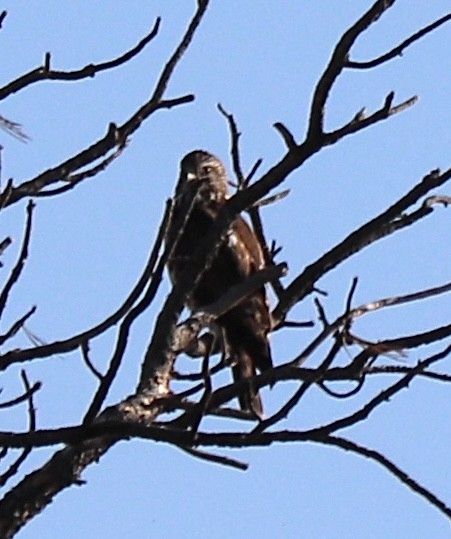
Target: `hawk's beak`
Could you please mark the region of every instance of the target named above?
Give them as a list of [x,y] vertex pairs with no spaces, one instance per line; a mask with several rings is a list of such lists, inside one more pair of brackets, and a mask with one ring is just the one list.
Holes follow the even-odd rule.
[[192,181],[197,180],[197,174],[195,172],[189,171],[188,173],[187,171],[186,177],[187,181]]

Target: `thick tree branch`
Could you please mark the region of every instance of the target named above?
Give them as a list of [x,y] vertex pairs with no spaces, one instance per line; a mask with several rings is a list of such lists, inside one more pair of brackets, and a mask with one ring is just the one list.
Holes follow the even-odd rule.
[[380,16],[394,4],[396,0],[378,0],[373,5],[364,15],[345,32],[336,46],[326,69],[320,78],[314,92],[311,107],[308,131],[308,138],[317,138],[321,136],[323,132],[325,105],[332,86],[345,66],[351,48],[358,36],[364,32],[369,26],[378,20]]
[[[307,139],[298,145],[288,128],[279,123],[275,126],[285,142],[286,154],[252,186],[249,181],[256,169],[245,179],[241,168],[238,144],[239,132],[232,116],[221,110],[228,120],[231,133],[234,168],[243,189],[229,199],[214,225],[199,244],[194,263],[167,297],[156,322],[154,333],[145,354],[139,384],[135,394],[101,412],[110,387],[117,375],[126,347],[132,324],[153,300],[162,278],[164,266],[174,247],[168,244],[160,253],[168,217],[169,205],[145,270],[123,305],[102,323],[72,338],[27,350],[13,350],[0,357],[0,370],[12,364],[82,347],[86,363],[99,380],[99,387],[89,407],[83,424],[65,428],[35,430],[33,388],[26,386],[30,423],[28,433],[0,432],[0,444],[7,448],[26,448],[65,443],[66,447],[57,453],[40,469],[25,477],[0,503],[0,537],[11,537],[30,519],[46,507],[61,490],[81,482],[81,472],[118,442],[134,437],[169,443],[198,458],[224,465],[245,469],[246,465],[234,459],[205,452],[202,447],[257,447],[279,442],[313,442],[334,445],[372,458],[451,518],[451,512],[445,504],[377,452],[330,434],[335,431],[364,421],[378,407],[417,377],[428,375],[427,368],[450,353],[451,346],[404,372],[402,377],[354,413],[308,431],[266,431],[287,415],[314,384],[333,394],[324,384],[340,380],[357,381],[356,387],[342,397],[347,397],[362,389],[366,374],[373,372],[371,360],[387,350],[435,342],[451,334],[451,325],[381,343],[369,343],[350,334],[351,322],[357,317],[383,307],[424,299],[450,290],[450,284],[412,294],[383,299],[352,309],[353,288],[348,297],[345,313],[330,324],[321,303],[317,305],[323,329],[294,361],[245,380],[214,390],[211,377],[222,365],[210,368],[208,355],[216,350],[211,341],[206,340],[201,372],[193,380],[204,381],[176,394],[170,394],[169,383],[174,377],[173,364],[176,356],[192,344],[201,330],[272,276],[278,277],[282,268],[272,267],[257,274],[184,322],[178,323],[185,297],[196,285],[213,258],[230,224],[241,211],[249,211],[292,172],[322,148],[390,116],[412,104],[412,100],[393,106],[393,93],[389,94],[380,109],[367,118],[361,110],[349,123],[330,133],[324,132],[325,107],[331,88],[344,67],[349,67],[348,54],[355,40],[393,4],[395,0],[378,0],[341,38],[315,90],[311,107]],[[5,207],[30,194],[45,196],[61,193],[102,170],[125,145],[128,139],[153,112],[193,100],[192,96],[164,100],[163,96],[176,66],[189,45],[208,5],[208,0],[199,0],[197,10],[184,36],[162,71],[151,97],[120,127],[111,124],[105,137],[60,165],[14,188],[9,182],[0,200],[0,207]],[[419,208],[406,215],[407,210],[433,189],[451,177],[450,170],[442,174],[436,170],[384,212],[361,227],[307,268],[281,293],[275,310],[276,322],[281,327],[289,310],[315,288],[316,281],[335,266],[373,242],[413,223],[431,212],[433,203],[449,204],[449,197],[428,197]],[[289,380],[301,381],[295,394],[272,416],[249,432],[202,432],[199,428],[204,415],[217,415],[238,420],[248,420],[240,411],[221,407],[239,394],[250,381],[258,388]],[[87,342],[120,321],[116,345],[106,375],[101,375],[90,365]],[[333,333],[335,341],[318,368],[308,369],[299,366]],[[348,344],[364,345],[364,350],[343,367],[331,367],[337,355]],[[168,420],[162,413],[177,410],[178,417]],[[50,190],[49,186],[61,180],[70,183]],[[48,57],[43,68],[51,73]],[[257,231],[262,223],[252,220]]]

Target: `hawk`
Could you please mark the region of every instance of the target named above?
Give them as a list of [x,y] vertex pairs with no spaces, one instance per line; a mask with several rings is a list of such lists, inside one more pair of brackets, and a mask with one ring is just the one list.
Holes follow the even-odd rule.
[[[180,235],[168,263],[168,268],[171,280],[175,284],[191,261],[199,241],[211,227],[228,197],[228,181],[224,166],[218,158],[204,150],[195,150],[185,156],[180,163],[180,174],[175,194],[173,213],[165,240],[169,245]],[[224,348],[227,352],[235,381],[255,376],[257,368],[260,372],[273,368],[268,336],[271,326],[271,320],[265,291],[263,287],[244,298],[240,303],[218,318],[216,322],[222,330],[224,341]],[[220,298],[233,286],[244,281],[251,275],[266,266],[259,240],[243,218],[238,216],[232,223],[211,264],[202,275],[195,288],[186,300],[186,306],[193,310],[206,306]],[[263,410],[258,390],[249,383],[239,396],[240,409],[262,418]]]

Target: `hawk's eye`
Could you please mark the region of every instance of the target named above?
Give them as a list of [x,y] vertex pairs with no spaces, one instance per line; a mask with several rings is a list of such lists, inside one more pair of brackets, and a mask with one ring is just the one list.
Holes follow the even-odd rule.
[[207,175],[208,174],[213,171],[213,167],[207,165],[202,168],[202,172]]

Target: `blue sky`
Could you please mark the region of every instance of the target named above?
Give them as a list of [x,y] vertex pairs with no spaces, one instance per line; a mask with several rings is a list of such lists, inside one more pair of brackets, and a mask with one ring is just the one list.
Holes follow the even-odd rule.
[[[108,170],[61,197],[38,200],[29,262],[5,314],[2,331],[34,303],[39,307],[28,327],[47,343],[93,326],[118,306],[136,281],[148,253],[167,198],[173,192],[180,158],[195,147],[210,150],[229,164],[229,134],[223,117],[215,110],[218,102],[235,115],[240,126],[243,164],[249,169],[257,158],[263,158],[262,173],[281,157],[285,150],[272,124],[281,120],[300,141],[304,134],[312,90],[342,32],[369,6],[370,2],[217,0],[212,3],[192,45],[176,71],[167,91],[168,98],[194,92],[195,102],[153,115],[131,139],[125,153]],[[449,537],[449,523],[441,514],[375,464],[339,450],[312,444],[283,445],[232,453],[251,467],[244,473],[197,461],[175,448],[151,442],[122,442],[82,475],[88,484],[65,491],[18,535],[22,539],[41,537],[107,537],[114,539],[129,535],[226,539],[243,536],[272,537],[372,538]],[[346,122],[363,107],[373,112],[393,89],[399,102],[418,94],[419,102],[408,110],[320,152],[287,179],[290,197],[263,210],[267,235],[285,247],[279,259],[288,261],[290,270],[286,282],[358,226],[380,212],[434,168],[449,168],[451,134],[449,24],[415,44],[401,57],[370,71],[344,71],[328,101],[326,127],[330,130]],[[68,70],[111,59],[134,45],[162,15],[161,33],[138,57],[122,67],[76,83],[43,82],[27,88],[1,103],[0,114],[21,123],[32,140],[25,145],[0,132],[2,152],[2,185],[10,176],[19,184],[100,138],[111,121],[121,123],[149,96],[158,75],[186,26],[196,2],[130,1],[57,2],[31,0],[2,2],[8,13],[0,33],[2,84],[41,64],[46,51],[51,51],[53,68]],[[356,304],[449,282],[451,273],[449,210],[440,209],[413,228],[384,240],[352,258],[317,284],[330,293],[323,301],[330,320],[341,313],[352,277],[359,276]],[[449,504],[451,500],[449,445],[449,390],[445,385],[419,379],[365,422],[343,435],[378,449]],[[45,383],[37,399],[39,428],[78,423],[96,386],[77,353],[38,361],[26,366],[30,379]],[[449,1],[401,0],[356,43],[352,58],[364,60],[382,53],[449,10]],[[355,327],[357,333],[371,340],[449,323],[449,296],[414,305],[397,307],[362,318]],[[331,400],[315,389],[281,426],[285,429],[311,427],[356,409],[390,381],[389,377],[372,378],[365,392],[346,402]],[[107,402],[113,404],[133,391],[158,308],[169,289],[165,282],[157,302],[134,327],[122,368]],[[2,257],[4,277],[17,256],[26,203],[2,211],[2,236],[11,235],[16,242]],[[272,336],[275,363],[290,360],[317,331],[292,331]],[[92,357],[99,369],[108,364],[116,333],[112,331],[92,344]],[[295,387],[289,384],[264,394],[267,411],[275,410]],[[17,369],[4,374],[0,384],[13,397],[20,389]],[[311,297],[293,310],[293,319],[316,319]],[[26,428],[26,412],[3,418],[1,430]],[[25,472],[44,462],[52,452],[42,449],[33,456]],[[409,352],[403,363],[411,365],[427,353],[420,349]],[[30,346],[24,335],[15,344]],[[208,426],[219,429],[223,424],[208,422]],[[451,195],[446,186],[438,192]]]

